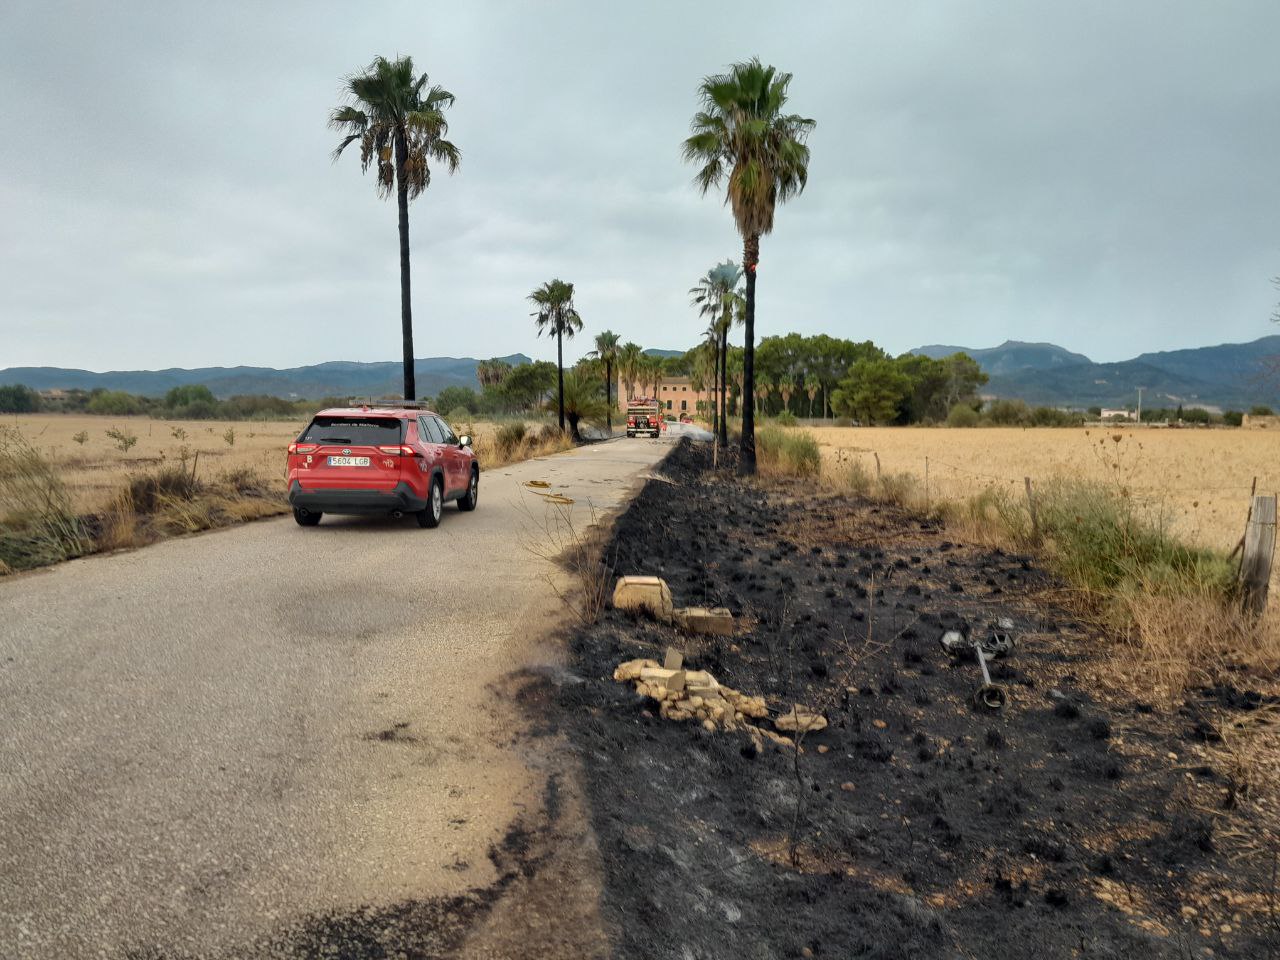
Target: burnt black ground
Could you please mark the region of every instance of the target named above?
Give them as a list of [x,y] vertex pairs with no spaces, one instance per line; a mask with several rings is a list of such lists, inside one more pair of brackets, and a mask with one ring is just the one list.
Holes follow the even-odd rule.
[[[950,543],[944,530],[889,507],[816,491],[799,482],[749,481],[704,472],[706,451],[684,443],[662,467],[676,485],[651,481],[618,522],[606,555],[617,573],[657,574],[669,580],[678,604],[723,605],[758,622],[744,636],[694,642],[661,625],[607,610],[599,623],[572,637],[573,669],[586,680],[560,689],[569,735],[581,756],[606,878],[603,909],[617,931],[615,955],[626,958],[918,957],[1259,957],[1280,951],[1275,925],[1258,905],[1273,893],[1265,865],[1223,842],[1223,823],[1249,829],[1245,814],[1205,808],[1224,794],[1220,770],[1179,762],[1196,728],[1144,703],[1091,696],[1082,678],[1101,641],[1050,601],[1056,584],[1028,558]],[[831,727],[805,738],[803,757],[770,745],[758,756],[745,735],[665,721],[610,674],[619,660],[660,656],[668,643],[684,649],[690,666],[712,670],[722,683],[768,697],[772,709],[796,701],[824,707]],[[978,714],[968,703],[979,673],[975,662],[951,663],[936,642],[944,624],[984,624],[998,616],[1012,617],[1022,638],[1015,655],[992,669],[1012,695],[1002,715]],[[1218,695],[1221,709],[1256,707],[1252,696]]]

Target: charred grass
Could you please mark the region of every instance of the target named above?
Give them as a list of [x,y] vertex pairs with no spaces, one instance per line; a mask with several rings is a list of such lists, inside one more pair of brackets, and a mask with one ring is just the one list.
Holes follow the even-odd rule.
[[[656,573],[669,581],[677,604],[727,605],[745,624],[737,637],[690,640],[668,627],[608,609],[573,635],[573,668],[587,680],[561,691],[571,737],[581,754],[606,878],[604,906],[618,932],[617,955],[625,957],[1183,956],[1273,956],[1280,952],[1275,796],[1254,755],[1267,744],[1280,701],[1245,664],[1225,662],[1215,684],[1191,677],[1163,704],[1115,674],[1117,643],[1106,624],[1080,613],[1074,588],[1030,551],[963,540],[939,518],[786,475],[749,480],[707,470],[705,452],[684,444],[662,469],[677,485],[650,482],[616,525],[610,549],[616,573]],[[748,736],[662,721],[650,704],[610,678],[616,663],[634,657],[661,657],[668,644],[730,686],[764,696],[778,713],[796,702],[822,707],[831,725],[803,738],[801,752],[769,745],[759,752]],[[937,641],[944,627],[983,627],[997,617],[1013,618],[1020,645],[992,671],[1011,696],[1003,713],[978,713],[971,704],[978,665],[944,656]]]

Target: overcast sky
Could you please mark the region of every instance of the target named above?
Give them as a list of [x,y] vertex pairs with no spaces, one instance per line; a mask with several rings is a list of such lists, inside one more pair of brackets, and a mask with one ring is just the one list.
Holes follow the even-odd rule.
[[0,15],[0,69],[5,135],[0,140],[0,363],[105,369],[247,364],[285,367],[330,360],[398,360],[400,343],[395,202],[379,200],[355,153],[332,164],[327,112],[340,100],[340,79],[380,55],[405,54],[457,96],[449,132],[464,154],[458,175],[439,174],[410,211],[417,355],[490,356],[518,351],[553,360],[554,345],[534,336],[526,294],[552,276],[573,281],[586,328],[574,356],[604,327],[647,346],[690,347],[702,329],[685,292],[717,260],[740,257],[741,244],[720,197],[700,198],[679,155],[701,76],[753,55],[793,73],[792,108],[817,120],[808,190],[781,211],[761,250],[757,335],[796,331],[874,340],[894,352],[936,341],[980,347],[1011,339],[1052,341],[1099,359],[1269,335],[1280,263],[1280,72],[1274,63],[1280,4],[1227,2],[699,4],[595,2],[342,4],[129,2],[72,4],[6,0]]

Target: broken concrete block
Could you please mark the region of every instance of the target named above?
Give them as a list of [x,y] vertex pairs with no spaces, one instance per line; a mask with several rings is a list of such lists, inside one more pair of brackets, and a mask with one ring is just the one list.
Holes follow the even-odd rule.
[[780,715],[774,719],[774,726],[779,730],[787,732],[815,732],[823,729],[828,725],[825,717],[799,705],[795,705],[790,711]]
[[645,611],[661,622],[668,623],[672,621],[674,608],[671,591],[666,583],[660,577],[627,575],[618,579],[613,596],[614,609]]
[[734,630],[734,618],[727,608],[686,607],[674,611],[675,622],[686,632],[706,635],[731,636]]
[[615,670],[613,676],[615,681],[624,682],[639,680],[643,670],[647,668],[655,668],[659,665],[655,661],[644,658],[622,662]]
[[672,670],[678,670],[682,668],[683,664],[683,655],[678,651],[673,648],[668,647],[666,651],[663,666],[664,668]]

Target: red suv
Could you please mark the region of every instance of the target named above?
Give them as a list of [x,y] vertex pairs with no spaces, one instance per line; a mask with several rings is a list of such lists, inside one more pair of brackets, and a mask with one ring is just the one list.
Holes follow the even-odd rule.
[[479,467],[468,436],[457,437],[439,415],[408,403],[322,410],[288,449],[287,472],[288,498],[298,525],[316,526],[324,513],[360,515],[415,515],[421,527],[436,527],[440,521],[444,503],[455,499],[462,511],[475,510],[478,498]]

